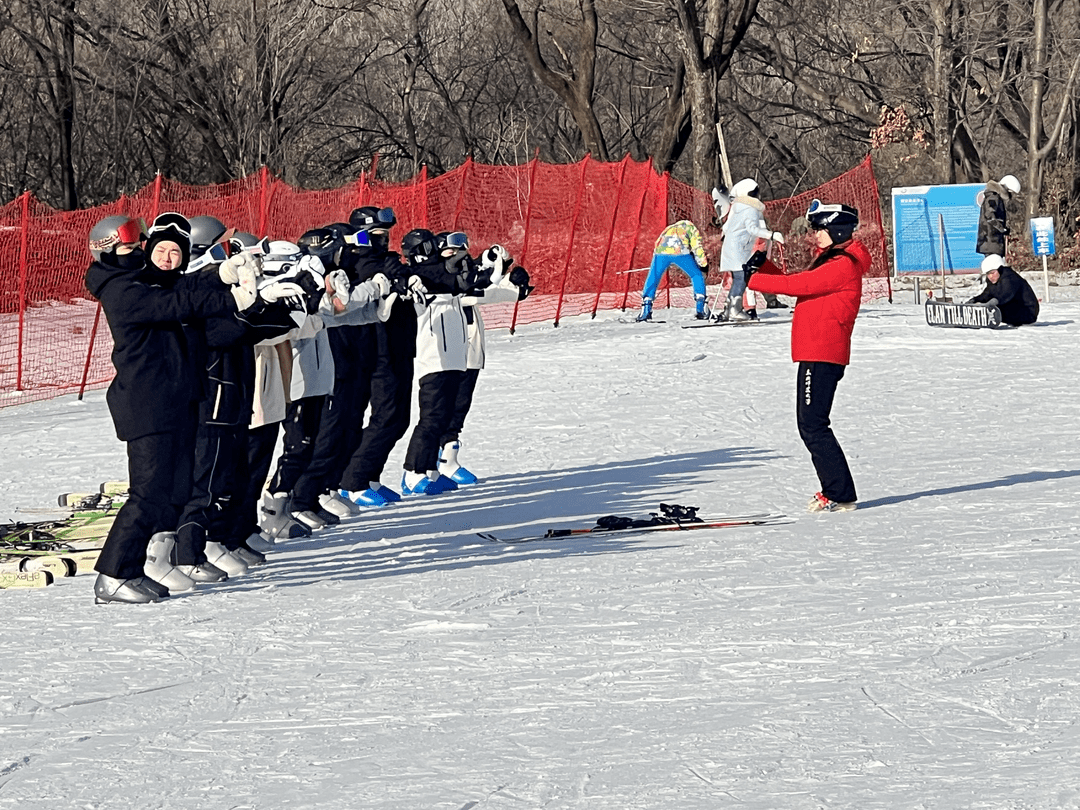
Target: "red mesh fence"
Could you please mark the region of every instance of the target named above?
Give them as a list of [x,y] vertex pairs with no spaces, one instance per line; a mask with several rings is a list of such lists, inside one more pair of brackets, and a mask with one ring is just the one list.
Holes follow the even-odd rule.
[[[397,238],[413,227],[467,232],[474,252],[501,243],[529,270],[536,290],[525,302],[485,307],[485,323],[491,328],[550,321],[603,310],[637,307],[656,236],[669,222],[689,218],[702,228],[710,261],[715,264],[721,239],[708,193],[655,173],[650,162],[599,163],[587,157],[578,164],[554,165],[534,161],[520,166],[492,166],[468,162],[435,179],[422,172],[408,183],[381,183],[366,174],[347,186],[331,190],[297,191],[264,171],[217,186],[190,187],[160,177],[136,194],[93,209],[60,213],[38,202],[28,193],[0,209],[0,407],[108,384],[112,376],[110,335],[97,305],[82,286],[88,261],[87,233],[103,217],[120,213],[152,220],[161,211],[177,211],[188,216],[214,215],[232,228],[292,240],[310,228],[345,219],[354,207],[371,204],[394,207],[399,223]],[[814,197],[856,205],[861,214],[860,234],[875,262],[863,288],[866,299],[890,296],[888,264],[876,185],[868,157],[861,165],[818,188],[766,204],[766,222],[785,233]],[[691,306],[687,278],[671,273],[658,296],[657,305]],[[806,265],[810,254],[800,239],[790,239],[782,260],[793,269]]]

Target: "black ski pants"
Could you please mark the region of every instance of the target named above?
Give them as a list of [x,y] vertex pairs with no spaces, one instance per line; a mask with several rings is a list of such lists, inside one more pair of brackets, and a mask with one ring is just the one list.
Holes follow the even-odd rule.
[[293,487],[290,508],[293,512],[319,509],[318,496],[339,486],[350,459],[359,446],[363,435],[363,419],[371,397],[372,378],[375,370],[375,357],[365,358],[343,340],[348,334],[341,334],[335,342],[335,334],[352,327],[339,327],[331,330],[331,347],[334,351],[335,371],[334,390],[325,400],[310,462]]
[[[259,509],[262,492],[265,487],[277,442],[281,422],[274,422],[247,430],[247,478],[244,499],[239,512],[240,525],[233,536],[245,541],[251,534],[259,532]],[[235,546],[224,545],[230,548],[237,548],[244,543],[239,541]]]
[[821,485],[821,493],[835,502],[852,502],[857,500],[856,490],[846,458],[830,426],[830,414],[837,386],[845,372],[845,366],[826,362],[800,362],[798,366],[796,416],[800,436],[809,452]]
[[192,408],[187,421],[177,430],[147,435],[127,442],[129,496],[116,515],[95,566],[97,572],[123,580],[143,577],[148,543],[153,534],[164,531],[175,531],[181,513],[191,494],[195,431],[197,422],[196,410]]
[[350,491],[362,491],[369,487],[370,482],[379,480],[385,467],[386,462],[395,445],[407,433],[411,420],[411,400],[414,364],[412,356],[395,358],[381,353],[371,378],[370,393],[370,418],[363,430],[359,445],[351,457],[339,481],[341,488]]
[[268,488],[271,493],[287,493],[291,491],[300,477],[310,464],[325,404],[326,396],[320,395],[296,400],[288,405],[284,427],[282,452],[278,459],[277,467]]
[[458,388],[465,375],[465,371],[453,370],[436,372],[426,375],[420,380],[418,397],[419,417],[411,435],[404,463],[404,470],[421,473],[437,469],[440,448],[439,440],[445,433],[453,417]]
[[450,442],[458,440],[471,407],[475,390],[481,369],[468,369],[461,380],[455,402],[454,412],[447,430],[439,440],[440,448]]
[[180,517],[175,548],[175,565],[195,565],[206,561],[205,546],[207,541],[214,541],[233,548],[248,535],[234,537],[246,524],[239,519],[248,482],[247,445],[247,426],[228,426],[200,424],[195,442],[194,469],[191,496]]

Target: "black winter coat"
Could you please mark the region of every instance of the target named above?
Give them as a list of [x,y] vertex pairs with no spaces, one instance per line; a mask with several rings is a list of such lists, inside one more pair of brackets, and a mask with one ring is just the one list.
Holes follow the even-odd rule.
[[1010,267],[1004,266],[999,269],[999,278],[997,283],[988,282],[985,290],[970,301],[984,304],[993,298],[997,300],[1003,322],[1012,325],[1021,325],[1033,323],[1037,319],[1040,309],[1039,302],[1030,284]]
[[214,272],[185,275],[148,269],[143,252],[137,251],[124,256],[106,254],[87,269],[85,287],[102,305],[114,342],[112,357],[116,375],[107,392],[107,400],[118,438],[126,442],[148,435],[176,430],[189,418],[194,403],[201,398],[201,370],[194,366],[181,321],[236,313],[234,297]]
[[[416,345],[416,314],[411,302],[403,301],[399,298],[393,305],[387,321],[358,328],[371,330],[376,352],[392,362],[415,357]],[[400,254],[392,251],[380,252],[370,249],[361,248],[357,255],[354,273],[359,282],[367,280],[380,272],[392,280],[396,278],[408,278],[410,268],[402,263]]]
[[256,316],[247,317],[244,321],[229,316],[209,318],[205,322],[205,339],[208,347],[204,385],[208,393],[199,405],[200,424],[233,427],[249,426],[252,416],[256,367],[253,346],[262,341],[283,335],[297,326],[283,304],[266,305]]

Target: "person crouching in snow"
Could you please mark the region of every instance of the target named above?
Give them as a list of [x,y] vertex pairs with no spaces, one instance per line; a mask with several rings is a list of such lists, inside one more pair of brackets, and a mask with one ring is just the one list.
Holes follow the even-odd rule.
[[687,220],[680,220],[664,229],[656,241],[652,260],[642,293],[642,311],[636,319],[637,323],[652,319],[652,307],[657,288],[664,273],[673,265],[677,267],[689,276],[693,287],[696,306],[696,318],[702,320],[708,319],[710,314],[706,302],[706,276],[709,268],[700,232],[695,224]]
[[755,252],[744,267],[751,290],[789,295],[796,297],[791,336],[791,359],[798,364],[796,417],[800,435],[811,457],[822,488],[808,503],[808,511],[848,511],[856,508],[857,493],[847,460],[830,426],[830,414],[837,386],[850,362],[851,337],[862,296],[862,278],[870,268],[871,260],[865,245],[852,237],[859,221],[856,209],[842,204],[825,205],[814,199],[805,217],[813,230],[816,255],[808,270],[787,276],[768,260],[764,251]]
[[998,307],[1001,313],[1002,322],[1016,326],[1034,323],[1039,315],[1040,305],[1037,297],[1028,281],[1006,264],[1000,255],[992,254],[985,257],[981,264],[981,270],[986,275],[987,285],[983,292],[968,300],[968,304],[985,304]]

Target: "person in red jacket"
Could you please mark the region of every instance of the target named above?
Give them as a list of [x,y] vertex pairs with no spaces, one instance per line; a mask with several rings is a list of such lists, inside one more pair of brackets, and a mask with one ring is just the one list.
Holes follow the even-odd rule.
[[769,261],[763,251],[756,252],[747,263],[750,289],[765,293],[783,294],[796,297],[791,336],[791,359],[798,364],[796,417],[800,435],[809,452],[822,488],[808,504],[809,511],[848,511],[856,508],[857,494],[847,460],[830,426],[830,413],[837,387],[850,361],[851,336],[861,301],[863,276],[869,269],[871,260],[865,245],[852,237],[859,221],[856,209],[843,204],[824,204],[814,199],[805,215],[812,229],[817,256],[806,271],[787,276]]

